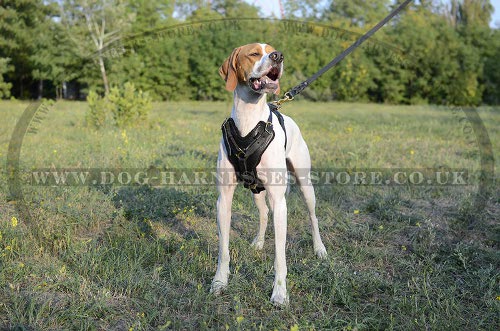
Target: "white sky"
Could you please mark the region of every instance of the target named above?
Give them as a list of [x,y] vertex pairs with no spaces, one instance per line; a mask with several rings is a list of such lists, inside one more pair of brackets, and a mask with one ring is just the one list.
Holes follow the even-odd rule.
[[492,22],[490,22],[490,26],[493,27],[500,28],[500,0],[490,0],[495,9],[495,11],[493,15],[492,16]]
[[[276,17],[280,17],[279,2],[278,0],[246,0],[246,1],[259,7],[262,9],[263,14],[269,13],[269,16],[275,15]],[[492,19],[489,26],[496,28],[500,28],[500,0],[490,0],[491,4],[493,5],[495,10],[492,16]]]

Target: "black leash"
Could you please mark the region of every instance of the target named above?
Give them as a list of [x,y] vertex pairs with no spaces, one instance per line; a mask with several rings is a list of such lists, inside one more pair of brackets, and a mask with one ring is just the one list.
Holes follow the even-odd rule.
[[367,33],[362,36],[325,66],[312,76],[306,80],[297,85],[284,94],[283,98],[279,100],[274,102],[274,103],[279,109],[284,102],[290,101],[294,99],[294,97],[300,93],[313,82],[316,80],[327,71],[337,64],[348,55],[352,52],[376,32],[396,15],[408,5],[412,0],[407,0],[402,3],[386,17],[371,29]]

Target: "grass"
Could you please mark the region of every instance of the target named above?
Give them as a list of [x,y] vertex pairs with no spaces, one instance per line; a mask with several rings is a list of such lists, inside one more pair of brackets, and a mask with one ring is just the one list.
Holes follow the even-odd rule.
[[[330,257],[323,262],[314,257],[305,207],[295,186],[288,197],[289,226],[287,248],[289,308],[275,308],[269,301],[272,288],[274,254],[272,225],[261,253],[249,248],[257,229],[258,215],[248,192],[238,187],[234,200],[231,240],[231,275],[228,289],[218,298],[208,292],[216,268],[217,244],[215,217],[216,190],[211,186],[64,186],[58,187],[22,186],[32,219],[23,219],[16,211],[14,202],[8,201],[7,172],[3,166],[0,178],[0,328],[19,330],[165,330],[169,329],[358,330],[497,330],[500,323],[500,263],[499,190],[495,185],[483,211],[474,209],[476,187],[344,186],[316,186],[320,229]],[[38,133],[25,136],[21,157],[21,169],[60,167],[145,168],[214,168],[220,134],[220,125],[229,112],[228,103],[157,103],[146,125],[124,130],[110,128],[96,132],[84,126],[85,103],[59,101],[38,126]],[[297,121],[308,144],[315,168],[407,168],[448,167],[469,169],[473,174],[479,167],[478,148],[466,138],[458,118],[447,110],[427,107],[293,102],[283,110]],[[3,119],[0,128],[0,157],[5,165],[9,139],[15,123],[28,104],[20,102],[1,102],[0,109]],[[500,113],[482,108],[479,113],[487,128],[497,158],[500,150]]]

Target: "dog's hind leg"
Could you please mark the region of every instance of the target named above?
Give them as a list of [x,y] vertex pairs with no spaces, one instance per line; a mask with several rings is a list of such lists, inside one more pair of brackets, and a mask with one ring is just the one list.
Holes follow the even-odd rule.
[[315,192],[311,180],[311,175],[310,171],[311,163],[309,153],[306,144],[302,140],[303,146],[300,147],[304,152],[300,153],[299,157],[290,157],[289,162],[293,169],[291,169],[294,173],[303,195],[309,212],[311,230],[312,232],[313,246],[315,254],[320,258],[326,258],[327,252],[325,247],[320,237],[318,221],[315,211],[316,203]]
[[298,175],[298,181],[302,192],[304,196],[307,207],[309,212],[313,243],[314,253],[320,258],[326,258],[327,252],[325,247],[320,237],[318,221],[317,217],[315,213],[315,208],[316,202],[314,188],[310,182],[310,171],[308,170],[301,174]]
[[257,234],[252,243],[252,245],[256,250],[260,250],[263,248],[265,237],[266,230],[268,222],[268,215],[269,209],[266,202],[266,189],[257,194],[254,194],[254,200],[259,212],[259,229]]

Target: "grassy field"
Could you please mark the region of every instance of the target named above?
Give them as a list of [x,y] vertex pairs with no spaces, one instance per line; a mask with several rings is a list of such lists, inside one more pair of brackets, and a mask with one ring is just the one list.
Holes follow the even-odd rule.
[[[27,220],[16,212],[16,202],[9,200],[5,165],[10,134],[28,103],[0,102],[0,157],[2,164],[0,179],[0,329],[31,330],[194,330],[213,329],[246,330],[499,330],[500,321],[500,261],[499,188],[494,184],[484,209],[474,209],[476,186],[409,186],[317,185],[319,227],[330,257],[323,261],[314,257],[305,206],[295,186],[287,197],[289,222],[287,253],[290,306],[276,309],[269,301],[272,289],[274,252],[272,225],[263,251],[257,253],[249,247],[258,226],[258,215],[248,191],[238,187],[234,200],[231,240],[231,274],[228,289],[218,298],[208,292],[216,268],[217,244],[215,213],[216,191],[214,186],[67,186],[51,187],[24,185],[22,190],[32,218]],[[85,125],[86,103],[60,102],[36,125],[37,132],[25,135],[20,161],[22,171],[39,168],[214,168],[222,121],[230,112],[229,103],[156,103],[148,122],[134,129],[93,131]],[[470,142],[459,118],[449,110],[428,107],[296,102],[285,106],[284,112],[296,119],[309,146],[314,167],[319,169],[464,168],[474,174],[479,168],[478,145]],[[500,157],[500,112],[484,109],[478,111],[489,133],[495,156]]]

